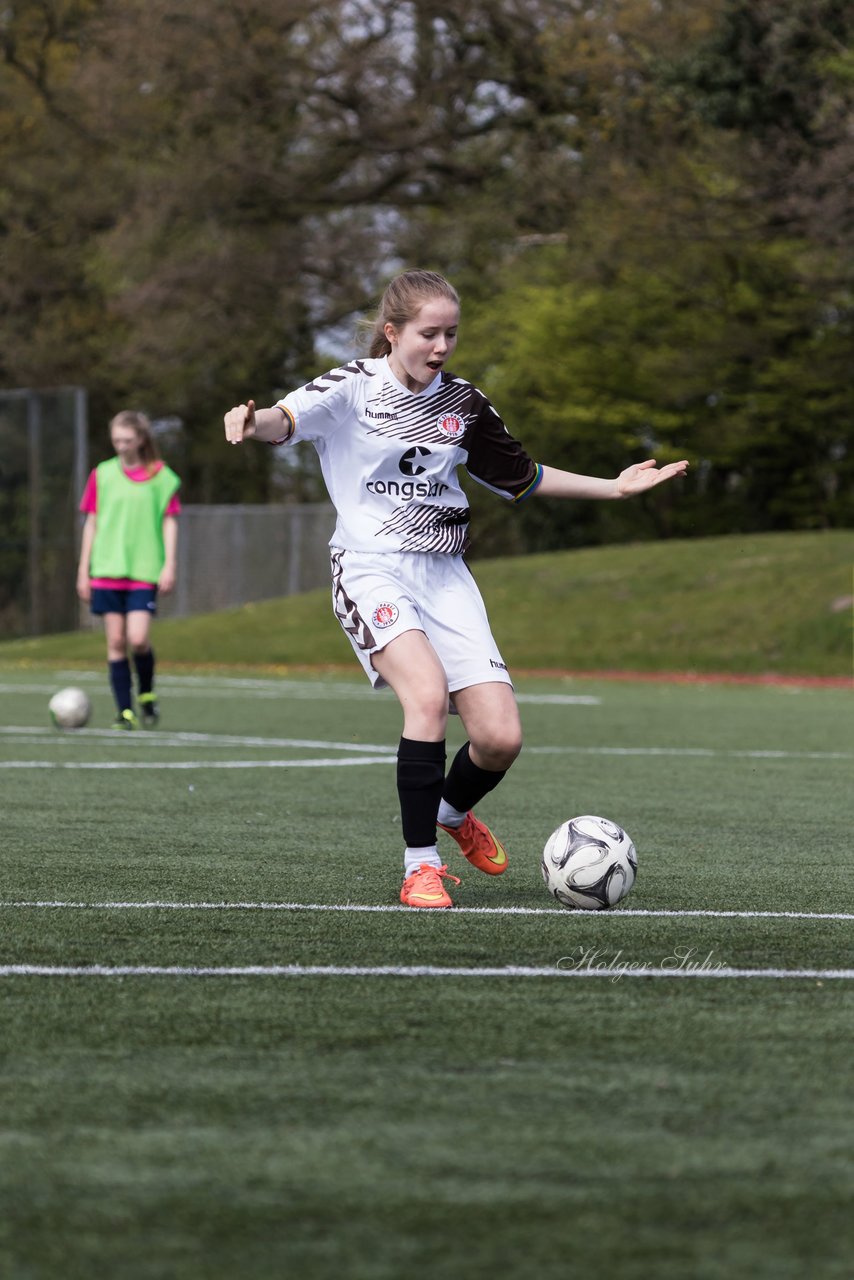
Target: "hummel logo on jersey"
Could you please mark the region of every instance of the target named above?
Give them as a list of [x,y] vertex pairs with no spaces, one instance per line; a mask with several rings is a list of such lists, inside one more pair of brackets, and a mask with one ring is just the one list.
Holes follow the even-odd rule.
[[421,447],[414,447],[406,452],[400,459],[399,468],[404,475],[414,476],[423,474],[426,469],[424,466],[417,463],[416,459],[430,456],[431,450]]
[[377,411],[372,410],[366,407],[365,412],[366,416],[370,418],[386,421],[397,421],[398,417],[397,413]]

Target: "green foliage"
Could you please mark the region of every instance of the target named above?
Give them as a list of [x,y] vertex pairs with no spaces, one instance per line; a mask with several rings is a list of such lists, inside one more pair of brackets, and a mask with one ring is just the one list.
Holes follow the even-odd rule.
[[783,135],[793,142],[816,144],[822,105],[828,96],[828,71],[846,63],[841,53],[854,32],[850,7],[842,0],[795,0],[783,6],[752,0],[726,0],[713,31],[678,60],[672,80],[684,86],[686,106],[716,126],[760,136],[771,134]]
[[[12,7],[0,19],[7,60],[0,70],[0,106],[30,122],[0,141],[0,152],[12,175],[2,242],[16,270],[4,281],[11,332],[0,331],[6,378],[15,383],[71,382],[89,387],[96,422],[124,403],[140,404],[154,416],[180,415],[186,429],[185,494],[192,500],[266,499],[273,493],[270,453],[210,452],[224,410],[243,397],[267,400],[314,373],[313,339],[371,301],[389,258],[400,253],[409,225],[457,207],[510,153],[519,158],[524,123],[565,109],[566,95],[541,77],[537,14],[511,3],[469,6],[465,16],[441,3],[431,12],[382,0],[369,13],[340,2],[318,8],[304,0],[176,5],[163,0],[69,6],[54,0],[44,6]],[[70,191],[58,220],[52,195],[59,186]]]
[[[458,365],[493,397],[510,429],[539,461],[581,473],[613,475],[631,462],[653,455],[661,463],[688,456],[694,470],[680,490],[658,490],[640,504],[595,504],[545,513],[530,503],[522,509],[525,548],[546,549],[574,543],[714,531],[828,527],[850,525],[854,501],[852,433],[854,385],[844,372],[852,334],[850,314],[820,307],[801,280],[802,247],[781,242],[755,245],[729,238],[719,246],[673,243],[669,262],[643,263],[625,246],[608,284],[576,280],[576,252],[550,250],[532,267],[530,250],[506,268],[502,293],[466,312]],[[497,515],[488,512],[490,546],[505,550]]]
[[850,354],[854,284],[850,186],[854,157],[851,7],[838,0],[801,0],[789,5],[731,0],[580,6],[549,0],[311,5],[305,0],[173,4],[171,0],[48,0],[42,5],[10,5],[0,16],[0,157],[7,180],[0,195],[0,379],[11,385],[86,385],[97,430],[124,403],[183,420],[183,488],[188,501],[259,501],[316,494],[316,468],[301,462],[274,472],[270,450],[226,450],[221,443],[221,414],[244,396],[267,402],[329,363],[317,353],[349,347],[353,318],[373,303],[388,272],[400,265],[430,265],[453,276],[467,301],[458,370],[478,378],[524,443],[556,465],[608,474],[647,452],[690,458],[695,467],[681,503],[668,492],[630,508],[589,509],[579,521],[525,512],[510,544],[489,527],[490,548],[519,550],[638,537],[849,526],[854,516],[854,451]]

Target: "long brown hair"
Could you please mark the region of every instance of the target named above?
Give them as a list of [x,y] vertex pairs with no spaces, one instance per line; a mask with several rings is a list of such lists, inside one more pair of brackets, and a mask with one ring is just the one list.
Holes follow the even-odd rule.
[[396,276],[387,286],[371,329],[369,344],[369,356],[380,357],[390,353],[391,346],[384,332],[385,325],[391,323],[397,331],[414,318],[429,298],[444,298],[460,306],[459,295],[450,283],[441,275],[427,270],[410,270]]
[[153,434],[150,420],[147,415],[141,412],[132,410],[122,410],[115,414],[109,425],[111,429],[115,426],[132,428],[136,432],[140,462],[151,477],[160,459],[160,454]]

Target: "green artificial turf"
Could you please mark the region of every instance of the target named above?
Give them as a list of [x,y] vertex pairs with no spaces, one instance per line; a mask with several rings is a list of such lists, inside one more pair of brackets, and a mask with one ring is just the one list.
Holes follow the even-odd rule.
[[[181,1277],[190,1280],[524,1278],[839,1280],[850,1275],[854,1165],[849,1137],[852,980],[830,975],[854,970],[850,694],[839,689],[643,684],[565,679],[518,682],[527,749],[480,810],[507,842],[512,864],[504,877],[477,876],[445,840],[458,909],[434,913],[397,910],[401,844],[392,759],[400,725],[396,702],[352,678],[239,679],[163,675],[161,731],[111,735],[109,697],[101,674],[0,669],[0,770],[4,799],[0,948],[0,1039],[4,1116],[0,1134],[0,1274],[12,1280]],[[539,876],[539,853],[551,829],[576,812],[601,813],[623,823],[639,847],[639,878],[621,913],[564,912],[551,902]],[[46,723],[49,692],[75,678],[91,693],[95,713],[86,731],[59,734]],[[632,976],[637,965],[673,973],[694,964],[762,972],[755,978]],[[149,970],[124,976],[62,975],[61,968],[99,965]],[[413,965],[450,969],[446,976],[404,976]],[[339,969],[393,967],[397,975],[340,974]],[[326,972],[274,973],[275,966],[325,967]],[[13,965],[48,966],[39,976],[10,972]]]

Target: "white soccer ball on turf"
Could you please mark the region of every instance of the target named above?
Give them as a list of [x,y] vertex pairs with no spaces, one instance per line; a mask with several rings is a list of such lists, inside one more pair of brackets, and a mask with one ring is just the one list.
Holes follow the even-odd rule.
[[637,870],[637,854],[633,841],[620,826],[606,818],[590,815],[581,815],[564,822],[549,838],[545,846],[541,865],[543,878],[550,892],[562,906],[570,909],[601,910],[616,906],[633,887]]
[[49,703],[49,712],[55,728],[74,729],[84,727],[89,720],[92,712],[92,704],[87,694],[81,688],[69,687],[59,691],[52,696]]

